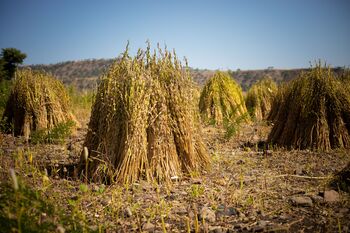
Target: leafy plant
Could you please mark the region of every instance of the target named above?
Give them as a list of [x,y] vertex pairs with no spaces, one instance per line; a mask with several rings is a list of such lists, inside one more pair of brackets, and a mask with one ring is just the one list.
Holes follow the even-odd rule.
[[[0,232],[56,232],[56,229],[63,226],[67,232],[92,232],[86,225],[82,225],[82,220],[76,216],[81,217],[81,212],[79,215],[76,211],[75,220],[72,215],[66,215],[63,211],[59,209],[39,191],[31,189],[16,179],[17,184],[13,188],[8,184],[2,184],[0,187]],[[77,203],[70,203],[77,208]]]
[[95,96],[94,92],[92,91],[81,91],[77,90],[77,88],[73,86],[68,86],[67,88],[67,92],[70,99],[70,101],[73,111],[77,109],[85,109],[90,110],[92,105],[93,100]]
[[70,136],[75,125],[75,121],[69,121],[65,122],[59,123],[50,130],[49,131],[42,129],[32,132],[31,137],[31,141],[33,144],[46,143],[64,143],[66,139]]
[[75,126],[75,122],[73,121],[68,121],[66,122],[58,123],[52,130],[48,131],[47,138],[48,143],[52,143],[57,142],[62,143],[71,135],[73,127]]
[[46,130],[42,129],[41,130],[37,130],[33,132],[32,131],[31,138],[31,143],[36,144],[44,143],[46,142],[47,134]]
[[223,124],[225,131],[226,129],[225,136],[228,140],[229,139],[234,136],[239,132],[242,123],[244,123],[248,118],[249,120],[249,113],[247,112],[237,117],[232,116],[225,118],[224,119]]
[[2,116],[6,106],[7,101],[11,91],[12,85],[12,81],[8,80],[3,80],[1,81],[0,82],[0,119],[2,119]]
[[204,194],[205,189],[204,188],[204,187],[197,184],[193,184],[190,189],[190,195],[192,198],[196,198]]

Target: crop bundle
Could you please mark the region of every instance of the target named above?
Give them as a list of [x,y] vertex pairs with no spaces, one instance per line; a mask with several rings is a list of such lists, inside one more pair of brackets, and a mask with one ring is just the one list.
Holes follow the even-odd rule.
[[277,91],[277,85],[271,78],[267,77],[263,79],[254,84],[249,90],[246,97],[246,104],[249,114],[250,112],[251,117],[257,120],[262,120],[266,119],[271,109],[272,102],[275,95]]
[[204,87],[201,93],[199,107],[201,116],[204,122],[218,125],[222,125],[226,121],[230,121],[233,119],[237,120],[239,118],[245,122],[249,122],[249,115],[246,108],[243,96],[241,87],[226,73],[222,72],[216,72],[212,78],[208,80]]
[[11,93],[8,99],[3,116],[3,120],[6,124],[6,131],[13,132],[15,136],[23,135],[27,139],[29,138],[32,132],[39,130],[50,130],[58,124],[70,121],[74,121],[74,117],[69,110],[69,98],[63,85],[60,81],[44,73],[37,71],[33,71],[29,69],[24,69],[16,71],[16,76]]
[[80,172],[88,179],[93,181],[131,183],[139,179],[154,180],[159,182],[168,181],[173,177],[180,177],[183,172],[190,174],[201,171],[209,165],[209,157],[205,146],[201,140],[198,115],[193,101],[193,84],[187,71],[178,60],[175,54],[159,49],[159,55],[155,53],[151,55],[149,46],[146,51],[139,50],[138,54],[133,58],[128,55],[128,48],[121,58],[115,62],[108,72],[101,80],[93,107],[89,125],[89,130],[85,140],[85,145],[89,152],[89,156],[82,156]]
[[340,78],[341,81],[344,87],[350,92],[350,69],[346,68],[348,69],[343,69],[345,70],[341,73]]
[[336,79],[334,75],[329,68],[324,68],[319,64],[308,72],[303,73],[295,80],[281,88],[273,104],[269,119],[273,121],[274,125],[268,138],[268,142],[289,148],[302,149],[307,148],[326,151],[333,148],[350,148],[350,96],[340,81]]

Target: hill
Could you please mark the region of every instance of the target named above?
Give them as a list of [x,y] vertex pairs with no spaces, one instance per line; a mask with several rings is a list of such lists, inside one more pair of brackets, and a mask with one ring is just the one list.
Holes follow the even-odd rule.
[[[113,63],[114,59],[88,59],[90,60],[72,61],[68,61],[55,64],[50,64],[46,65],[42,64],[38,65],[31,65],[30,68],[37,70],[43,70],[62,80],[64,84],[76,86],[79,89],[90,89],[95,87],[99,76],[103,74],[112,63]],[[233,78],[242,86],[243,91],[249,90],[250,86],[265,76],[269,76],[277,83],[285,82],[294,79],[300,72],[308,70],[306,69],[279,69],[267,68],[269,69],[257,70],[244,70],[228,71]],[[208,78],[210,78],[215,72],[215,70],[201,69],[196,69],[190,68],[191,74],[194,80],[198,85],[202,86]],[[335,68],[335,72],[340,72],[341,68]]]
[[91,89],[96,86],[97,78],[105,72],[109,66],[113,63],[114,59],[88,59],[90,60],[72,61],[60,62],[60,63],[44,65],[45,64],[33,65],[29,66],[35,70],[42,70],[51,74],[61,80],[64,84],[69,85],[73,85],[80,89]]

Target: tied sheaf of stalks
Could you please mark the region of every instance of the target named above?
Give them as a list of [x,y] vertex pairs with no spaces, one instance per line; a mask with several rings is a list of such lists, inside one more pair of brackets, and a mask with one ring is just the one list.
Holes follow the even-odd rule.
[[350,69],[348,68],[347,68],[341,73],[340,78],[340,80],[342,83],[345,89],[349,91],[347,92],[350,92]]
[[243,96],[241,87],[226,73],[218,71],[214,75],[213,77],[209,79],[203,88],[200,98],[199,106],[201,117],[204,122],[209,122],[214,123],[217,125],[222,125],[226,119],[230,121],[233,119],[243,118],[243,122],[249,122],[250,120],[245,103]]
[[[158,48],[159,57],[156,52],[151,55],[149,46],[146,51],[139,50],[138,54],[133,59],[128,55],[128,46],[121,59],[116,62],[101,80],[93,107],[89,125],[89,131],[86,137],[85,145],[90,151],[89,160],[81,159],[81,174],[87,174],[89,180],[104,182],[111,182],[116,181],[121,183],[130,184],[141,178],[150,181],[154,180],[158,182],[171,180],[172,177],[180,177],[183,171],[190,174],[206,169],[210,162],[208,154],[199,134],[199,119],[193,100],[193,84],[186,69],[182,67],[175,54]],[[90,163],[87,169],[86,162]]]
[[273,99],[277,91],[277,85],[270,77],[266,77],[261,80],[260,80],[251,87],[248,92],[246,98],[246,104],[248,111],[252,118],[256,119],[257,120],[265,120],[270,112]]
[[41,129],[52,129],[55,125],[69,121],[74,121],[74,117],[69,110],[69,98],[62,83],[58,80],[42,72],[37,71],[33,71],[29,69],[24,69],[16,71],[15,79],[11,93],[7,102],[3,117],[7,124],[7,131],[13,131],[15,136],[24,135],[27,140],[32,132]]
[[302,74],[296,79],[281,88],[276,96],[268,119],[274,123],[272,130],[268,138],[269,143],[276,144],[287,148],[302,149],[310,148],[309,149],[325,151],[335,148],[350,148],[350,96],[340,81],[336,79],[330,69],[317,64],[311,71]]

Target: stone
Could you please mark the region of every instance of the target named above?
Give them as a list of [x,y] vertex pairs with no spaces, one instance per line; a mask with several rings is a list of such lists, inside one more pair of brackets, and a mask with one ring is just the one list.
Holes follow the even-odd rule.
[[90,225],[92,226],[88,226],[88,229],[93,232],[97,232],[99,227],[96,225]]
[[238,165],[244,164],[246,163],[242,160],[239,160],[235,163]]
[[302,168],[301,167],[297,167],[294,171],[294,174],[297,175],[303,175],[304,173]]
[[339,213],[341,213],[345,214],[349,212],[349,209],[347,208],[341,208],[340,210],[339,208]]
[[227,216],[231,216],[238,215],[238,211],[234,208],[232,207],[225,207],[225,205],[219,205],[217,210],[216,213],[217,217]]
[[155,227],[154,224],[148,222],[144,224],[143,223],[142,230],[145,231],[153,231]]
[[260,139],[259,135],[255,134],[254,134],[252,138],[253,141],[256,142],[260,140]]
[[263,152],[264,156],[272,156],[273,155],[273,151],[271,150],[264,150],[264,154]]
[[208,222],[212,223],[216,221],[216,217],[215,213],[212,209],[207,207],[203,207],[201,210],[200,215],[200,219],[203,219]]
[[332,203],[340,201],[340,197],[339,193],[334,190],[328,190],[330,191],[325,191],[324,194],[324,201],[330,203]]
[[112,199],[109,197],[105,197],[107,198],[103,198],[101,201],[101,204],[105,206],[110,205],[112,203]]
[[298,206],[306,207],[310,207],[313,206],[313,202],[311,198],[306,196],[296,196],[298,197],[293,197],[290,199],[293,205]]
[[61,233],[65,233],[65,228],[61,225],[59,224],[56,229],[56,232]]
[[189,194],[185,191],[180,191],[179,194],[181,196],[187,196]]
[[125,215],[128,217],[132,217],[132,215],[133,215],[131,210],[128,206],[125,210]]
[[210,226],[209,229],[209,233],[223,233],[223,231],[222,227],[218,226]]
[[324,200],[325,199],[318,195],[315,195],[311,196],[311,197],[313,201],[314,202],[318,203],[322,203]]
[[179,206],[179,207],[175,209],[175,213],[181,215],[187,214],[188,213],[187,209],[183,206]]
[[264,231],[264,227],[257,225],[252,228],[252,232],[263,232]]
[[267,222],[262,220],[258,221],[257,225],[258,225],[265,228],[267,226]]
[[167,196],[166,195],[165,199],[168,200],[172,201],[176,199],[176,195],[175,194],[171,194]]
[[92,189],[94,192],[98,192],[99,190],[99,186],[95,184],[93,184]]
[[202,184],[202,180],[198,179],[193,179],[192,182],[192,184]]

